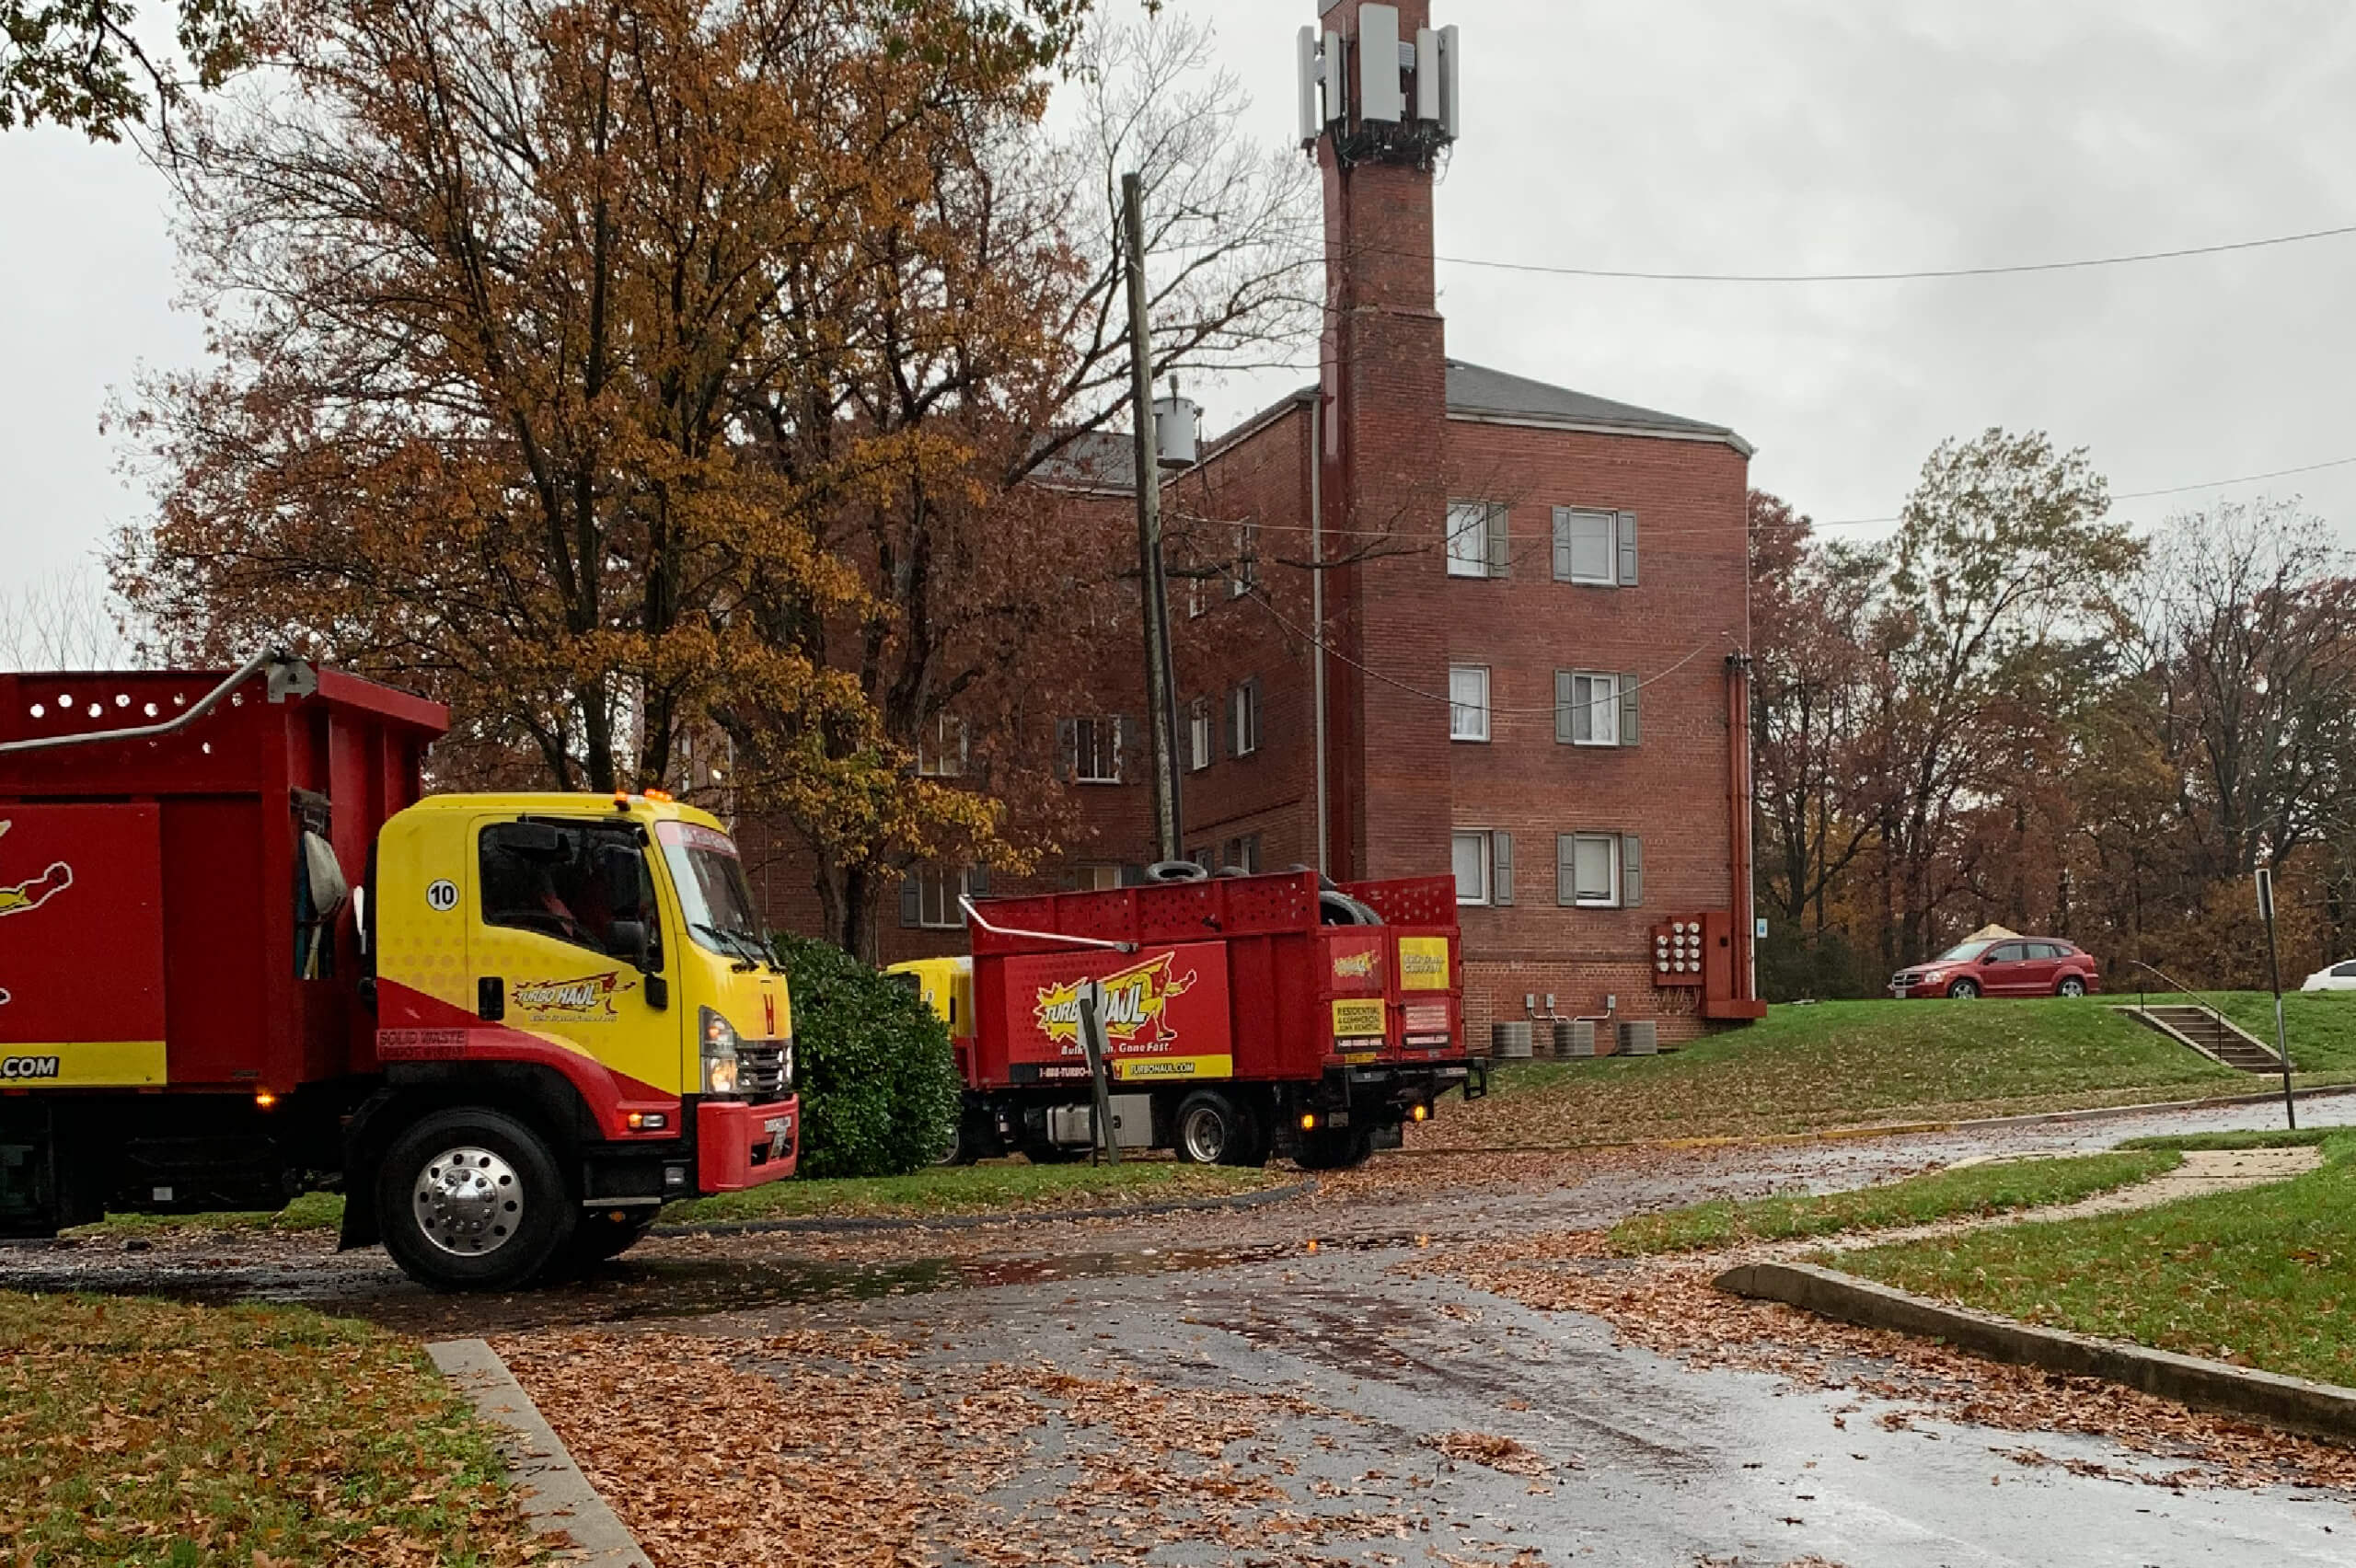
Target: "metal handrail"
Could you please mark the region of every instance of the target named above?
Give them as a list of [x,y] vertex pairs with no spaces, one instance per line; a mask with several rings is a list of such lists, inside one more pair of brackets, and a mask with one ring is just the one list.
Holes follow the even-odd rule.
[[[2128,962],[2140,969],[2157,976],[2176,990],[2191,997],[2207,1008],[2221,1029],[2230,1027],[2217,1004],[2205,994],[2195,990],[2155,966],[2138,959],[2130,958]],[[2148,997],[2146,989],[2139,979],[2139,1010],[2148,1012]]]

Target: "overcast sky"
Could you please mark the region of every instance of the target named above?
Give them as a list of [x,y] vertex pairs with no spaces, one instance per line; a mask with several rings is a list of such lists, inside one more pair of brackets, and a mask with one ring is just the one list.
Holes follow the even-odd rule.
[[[2356,7],[2337,0],[1439,0],[1437,20],[1462,26],[1467,126],[1438,199],[1442,255],[1645,271],[1842,271],[2009,263],[2210,244],[2356,223]],[[1771,286],[1594,281],[1442,267],[1442,303],[1452,355],[1608,397],[1734,425],[1759,447],[1752,479],[1824,520],[1888,516],[1935,442],[2001,422],[2085,446],[2121,493],[2355,457],[2356,236],[2235,255],[2014,279]],[[144,510],[98,425],[109,394],[149,369],[195,363],[201,327],[172,306],[177,287],[163,186],[133,152],[41,129],[0,134],[0,582],[72,571]],[[1258,133],[1274,144],[1293,134],[1292,39],[1313,0],[1174,0],[1218,29],[1223,55],[1258,98]],[[2120,503],[2138,521],[2223,494],[2295,493],[2356,541],[2356,465],[2268,484]],[[1214,430],[1310,372],[1206,390]]]

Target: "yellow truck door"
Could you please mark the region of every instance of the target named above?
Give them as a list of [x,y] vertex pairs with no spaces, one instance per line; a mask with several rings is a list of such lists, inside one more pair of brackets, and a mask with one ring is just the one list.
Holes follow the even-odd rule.
[[468,952],[479,1014],[554,1044],[592,1057],[625,1081],[624,1098],[636,1100],[635,1087],[671,1098],[695,1088],[684,1081],[689,1032],[667,994],[672,921],[648,864],[641,824],[626,818],[560,817],[534,813],[477,817]]

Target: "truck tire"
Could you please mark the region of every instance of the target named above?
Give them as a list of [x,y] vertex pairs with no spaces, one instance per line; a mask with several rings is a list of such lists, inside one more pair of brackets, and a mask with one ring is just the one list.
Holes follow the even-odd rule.
[[377,1175],[377,1205],[385,1247],[407,1275],[430,1287],[446,1290],[499,1289],[518,1286],[538,1274],[571,1241],[579,1215],[548,1145],[531,1127],[503,1112],[460,1107],[429,1113],[394,1138]]
[[1257,1140],[1254,1122],[1227,1095],[1217,1090],[1200,1090],[1183,1099],[1172,1122],[1172,1142],[1181,1160],[1198,1165],[1247,1163]]
[[1326,1170],[1354,1168],[1369,1159],[1373,1150],[1372,1130],[1365,1127],[1323,1128],[1302,1136],[1295,1156],[1296,1161],[1304,1170]]

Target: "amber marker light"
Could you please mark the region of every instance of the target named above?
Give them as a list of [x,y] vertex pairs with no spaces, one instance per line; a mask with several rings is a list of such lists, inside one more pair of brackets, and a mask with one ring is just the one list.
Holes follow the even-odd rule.
[[274,1093],[265,1090],[257,1091],[254,1102],[259,1110],[269,1111],[276,1106],[279,1097]]
[[1420,1103],[1414,1106],[1411,1112],[1412,1120],[1417,1123],[1427,1121],[1430,1113],[1427,1106]]
[[1300,1125],[1303,1130],[1314,1130],[1317,1124],[1317,1116],[1313,1113],[1304,1113],[1300,1119]]
[[672,803],[675,799],[674,795],[667,791],[659,789],[648,788],[642,791],[643,799],[657,803]]

